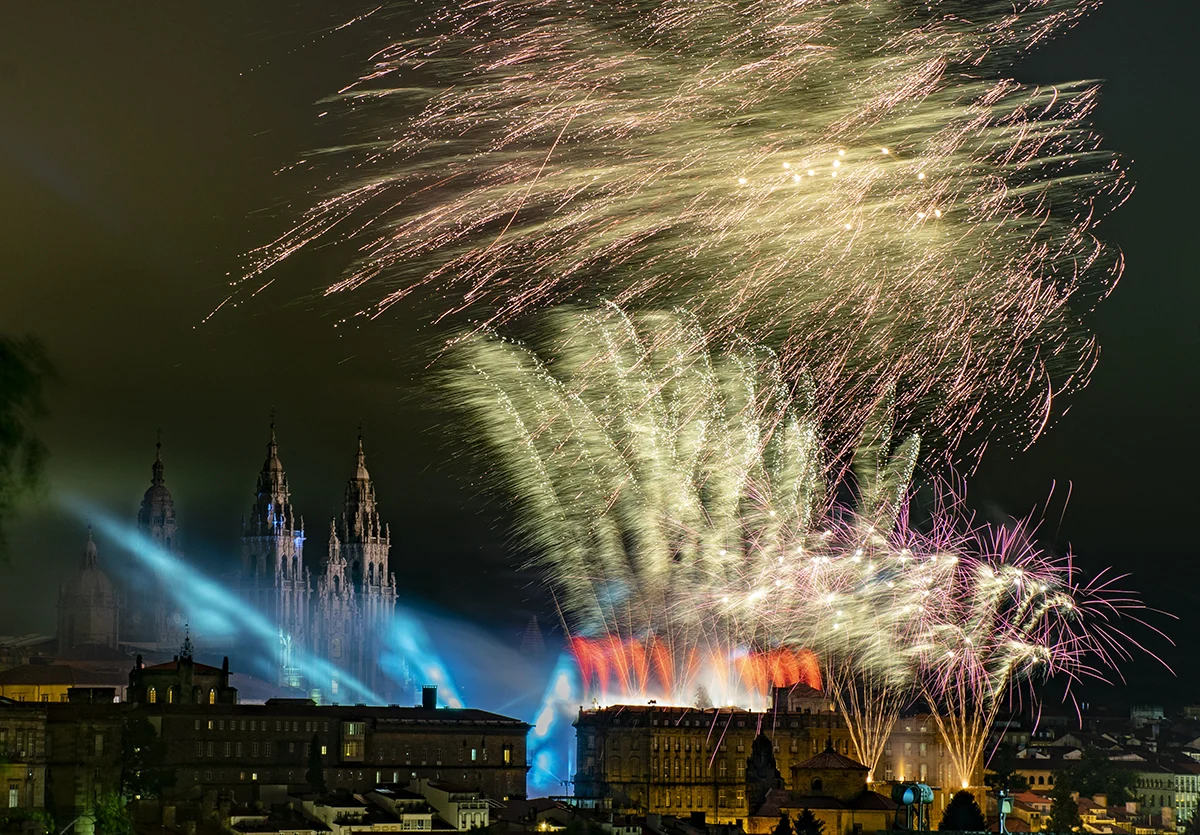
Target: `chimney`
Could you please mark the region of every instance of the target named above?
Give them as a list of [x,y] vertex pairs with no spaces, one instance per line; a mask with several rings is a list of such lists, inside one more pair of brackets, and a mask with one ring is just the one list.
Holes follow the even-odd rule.
[[227,676],[229,673],[229,659],[228,655],[223,657],[222,670],[223,674]]
[[424,685],[422,688],[422,707],[426,709],[436,709],[437,703],[437,685]]

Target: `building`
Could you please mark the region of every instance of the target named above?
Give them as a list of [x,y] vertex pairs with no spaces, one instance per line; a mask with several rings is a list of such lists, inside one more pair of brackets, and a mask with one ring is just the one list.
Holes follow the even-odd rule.
[[794,821],[808,809],[823,826],[824,835],[843,835],[892,829],[897,806],[891,799],[869,789],[867,781],[868,767],[836,752],[830,741],[824,751],[791,766],[791,790],[775,789],[768,792],[763,802],[746,821],[745,831],[750,835],[766,835],[774,831],[783,815]]
[[98,551],[89,525],[81,566],[61,585],[58,603],[58,635],[60,652],[67,652],[83,645],[96,645],[116,649],[119,643],[120,627],[118,596],[113,585],[98,563]]
[[581,798],[612,798],[615,807],[654,814],[684,816],[701,811],[715,821],[730,822],[747,818],[751,812],[746,793],[746,767],[752,744],[760,729],[771,738],[778,769],[788,776],[792,765],[804,761],[830,746],[848,756],[851,744],[846,726],[822,699],[823,709],[810,713],[753,712],[735,708],[694,708],[627,705],[581,711],[576,721],[576,752],[575,795]]
[[[373,648],[387,638],[397,598],[396,578],[390,567],[391,531],[381,518],[374,484],[366,465],[361,435],[343,498],[341,514],[332,522],[327,550],[320,558],[305,557],[305,522],[295,507],[272,423],[265,460],[259,472],[249,516],[242,522],[240,562],[229,569],[241,598],[275,627],[272,636],[252,649],[242,637],[237,649],[270,659],[270,685],[333,703],[367,695],[374,701],[397,701],[415,696],[414,683],[404,669],[383,670]],[[143,569],[129,572],[116,587],[100,568],[97,548],[89,530],[82,565],[63,585],[60,593],[58,639],[60,653],[93,645],[135,654],[167,656],[184,639],[187,629],[186,598],[164,587],[159,572]],[[143,494],[137,516],[138,533],[170,560],[183,560],[176,507],[166,481],[161,441],[151,467],[150,485]]]
[[[120,643],[147,650],[166,650],[179,644],[187,619],[178,601],[163,586],[155,571],[136,571],[125,577],[122,589],[123,600]],[[151,467],[151,484],[144,492],[137,516],[137,528],[140,535],[152,543],[164,554],[177,559],[181,556],[173,497],[166,485],[161,440],[156,445],[156,455]]]
[[[756,809],[748,793],[746,772],[752,744],[760,731],[769,739],[785,791],[801,793],[806,787],[796,785],[794,768],[827,750],[848,761],[853,749],[849,731],[827,696],[802,684],[791,690],[777,690],[773,710],[761,713],[732,708],[695,708],[622,705],[580,711],[576,721],[576,751],[575,796],[586,799],[611,798],[615,809],[665,815],[705,814],[712,821],[729,823],[747,819]],[[891,782],[927,782],[936,788],[932,811],[939,814],[959,786],[950,784],[953,770],[932,716],[915,716],[898,719],[874,775],[863,774],[863,782],[883,792]],[[977,764],[971,786],[983,785],[983,764]]]
[[236,704],[238,700],[237,689],[230,686],[229,658],[225,657],[222,667],[218,668],[195,662],[190,636],[186,638],[180,652],[172,661],[146,667],[139,655],[129,675],[129,683],[126,693],[126,700],[135,704],[154,705],[161,702],[170,705],[201,705]]
[[[390,531],[380,518],[375,489],[365,463],[365,455],[360,435],[353,472],[345,487],[342,515],[332,523],[327,553],[314,572],[307,567],[304,555],[305,536],[303,518],[296,515],[272,424],[266,459],[258,477],[255,500],[243,531],[242,564],[238,583],[246,600],[278,626],[277,683],[283,687],[298,688],[335,702],[343,699],[344,682],[339,676],[352,677],[357,687],[388,698],[397,695],[394,680],[383,672],[371,647],[374,637],[385,635],[393,615],[397,595],[395,578],[389,567]],[[297,660],[308,653],[331,662],[319,678],[305,676]],[[409,681],[401,689],[412,688]]]
[[45,706],[37,703],[16,701],[0,697],[0,815],[19,809],[39,809],[45,806],[46,776],[46,742],[47,710]]

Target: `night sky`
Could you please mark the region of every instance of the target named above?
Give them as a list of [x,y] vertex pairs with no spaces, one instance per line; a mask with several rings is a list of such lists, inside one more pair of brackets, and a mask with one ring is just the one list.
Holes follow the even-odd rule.
[[[312,150],[338,141],[321,122],[319,99],[351,80],[388,34],[377,24],[329,30],[371,6],[354,2],[213,1],[195,4],[28,0],[0,5],[0,331],[41,337],[62,373],[43,434],[52,452],[45,493],[14,523],[10,566],[0,568],[0,634],[53,633],[58,573],[78,564],[85,523],[62,508],[62,498],[77,495],[131,521],[148,479],[158,428],[187,558],[216,571],[235,563],[240,516],[249,508],[274,407],[281,455],[309,532],[308,559],[320,559],[351,468],[360,420],[384,516],[393,531],[392,565],[406,600],[480,622],[515,643],[531,611],[552,620],[530,578],[513,570],[520,554],[508,539],[509,510],[485,489],[480,462],[458,456],[459,441],[430,392],[428,364],[439,335],[413,307],[396,306],[386,318],[354,331],[331,327],[345,310],[309,294],[343,266],[345,253],[323,248],[287,266],[267,293],[202,325],[247,250],[275,238],[305,204],[306,175],[275,173]],[[1193,0],[1110,0],[1099,12],[1028,59],[1016,74],[1024,81],[1106,80],[1095,120],[1109,147],[1123,153],[1138,189],[1100,231],[1126,253],[1127,271],[1116,291],[1088,320],[1103,344],[1102,364],[1066,416],[1027,453],[993,447],[970,485],[971,502],[987,514],[1026,514],[1057,487],[1043,535],[1060,547],[1073,546],[1085,568],[1115,565],[1151,603],[1181,616],[1177,622],[1156,619],[1181,646],[1151,643],[1181,674],[1177,681],[1149,664],[1131,669],[1133,697],[1200,702],[1200,673],[1189,656],[1200,622],[1194,437],[1197,429],[1200,287],[1195,279],[1198,177],[1195,36],[1200,30],[1200,5]],[[394,38],[416,27],[401,16],[386,21]],[[122,558],[100,541],[102,565],[116,566]]]

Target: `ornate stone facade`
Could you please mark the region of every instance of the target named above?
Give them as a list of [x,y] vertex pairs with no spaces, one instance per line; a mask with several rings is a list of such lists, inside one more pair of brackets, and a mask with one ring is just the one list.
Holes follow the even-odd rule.
[[[316,693],[329,701],[339,701],[348,678],[353,679],[359,700],[365,688],[378,698],[398,698],[396,682],[379,667],[378,657],[392,620],[397,594],[394,574],[389,571],[390,531],[380,518],[374,486],[367,469],[360,435],[352,476],[346,484],[342,516],[332,522],[327,552],[315,572],[310,572],[304,559],[304,521],[296,516],[272,425],[267,457],[258,478],[256,497],[248,522],[244,525],[240,585],[247,600],[278,627],[277,684]],[[320,659],[316,664],[303,663],[310,658]]]

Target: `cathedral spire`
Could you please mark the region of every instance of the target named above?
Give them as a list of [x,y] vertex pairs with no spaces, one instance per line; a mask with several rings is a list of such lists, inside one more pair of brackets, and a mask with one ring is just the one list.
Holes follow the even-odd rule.
[[161,453],[162,443],[161,439],[162,432],[160,427],[157,434],[155,460],[152,465],[152,471],[151,486],[162,486],[164,483],[164,470]]
[[374,486],[366,466],[362,436],[360,432],[355,460],[354,476],[347,482],[345,494],[344,511],[344,537],[346,541],[377,538],[383,535],[377,508]]
[[93,538],[92,527],[89,523],[88,528],[88,536],[85,548],[83,562],[83,567],[86,568],[96,567],[98,562],[98,554],[96,545]]
[[278,529],[291,530],[294,526],[290,493],[286,475],[279,456],[274,420],[272,416],[266,457],[257,480],[256,498],[248,528],[257,534],[266,534]]
[[155,458],[152,464],[150,486],[144,493],[138,515],[138,530],[168,552],[173,551],[176,525],[176,514],[172,496],[165,484],[161,436],[160,429],[155,446]]

